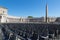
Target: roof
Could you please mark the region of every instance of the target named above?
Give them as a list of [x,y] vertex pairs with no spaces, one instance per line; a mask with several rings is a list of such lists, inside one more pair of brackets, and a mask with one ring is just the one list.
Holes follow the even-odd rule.
[[6,7],[0,6],[0,8],[8,9]]
[[7,15],[8,18],[19,18],[20,20],[20,17],[13,16]]

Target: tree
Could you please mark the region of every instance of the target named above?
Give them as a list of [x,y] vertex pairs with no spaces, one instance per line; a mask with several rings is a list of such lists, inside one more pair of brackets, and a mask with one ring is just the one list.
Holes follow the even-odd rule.
[[33,18],[33,16],[28,16],[28,18]]

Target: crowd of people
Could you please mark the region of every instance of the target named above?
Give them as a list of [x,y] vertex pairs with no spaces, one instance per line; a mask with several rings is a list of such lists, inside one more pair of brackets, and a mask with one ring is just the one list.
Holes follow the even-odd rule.
[[[37,40],[37,39],[41,40],[45,40],[46,37],[51,38],[53,37],[49,34],[54,34],[55,38],[56,37],[58,33],[59,35],[59,28],[58,30],[57,25],[53,26],[55,25],[49,25],[49,26],[41,24],[42,25],[38,24],[33,24],[35,25],[31,24],[28,24],[30,25],[26,24],[25,25],[19,24],[15,25],[11,24],[10,26],[9,24],[7,25],[10,30],[13,31],[13,36],[12,34],[10,37],[10,35],[3,26],[2,31],[4,35],[4,40],[9,40],[7,39],[12,40],[17,40],[15,39],[16,37],[14,34],[14,33],[15,33],[20,36],[24,38],[26,40],[28,40],[29,37],[31,40]],[[4,26],[5,26],[5,25],[4,24]],[[23,40],[23,39],[22,38],[22,40]]]

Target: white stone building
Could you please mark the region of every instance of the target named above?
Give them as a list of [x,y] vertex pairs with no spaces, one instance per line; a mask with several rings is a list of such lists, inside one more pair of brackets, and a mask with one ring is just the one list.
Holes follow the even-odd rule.
[[24,21],[22,17],[20,17],[12,16],[8,15],[8,9],[4,7],[1,7],[0,5],[0,23],[7,23],[5,22],[10,23],[15,23],[20,22],[24,22],[25,20]]
[[[8,9],[4,7],[1,7],[0,5],[0,23],[20,23],[33,22],[45,22],[46,21],[45,17],[35,18],[26,18],[13,16],[8,15]],[[48,22],[55,22],[56,18],[50,17],[46,18],[48,19]]]
[[6,21],[7,17],[6,19],[7,13],[7,8],[1,7],[0,5],[0,22],[6,22]]

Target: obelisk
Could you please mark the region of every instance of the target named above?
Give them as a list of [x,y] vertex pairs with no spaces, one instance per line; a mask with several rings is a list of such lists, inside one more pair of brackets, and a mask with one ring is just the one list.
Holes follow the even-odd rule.
[[46,3],[46,18],[45,16],[46,19],[46,23],[48,23],[48,5]]

